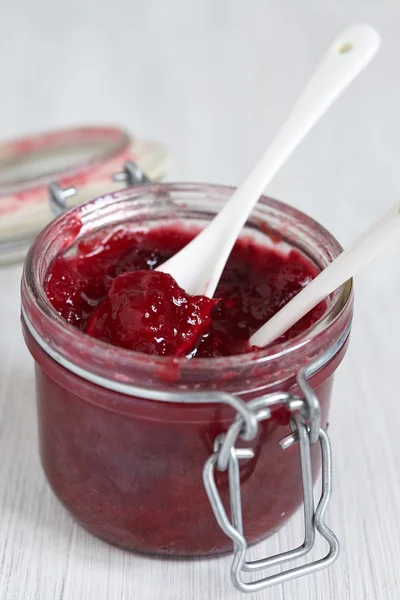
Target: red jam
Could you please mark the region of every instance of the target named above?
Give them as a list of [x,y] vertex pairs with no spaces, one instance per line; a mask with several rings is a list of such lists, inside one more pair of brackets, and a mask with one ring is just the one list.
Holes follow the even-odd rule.
[[[341,319],[324,327],[308,344],[294,344],[278,355],[255,357],[251,355],[203,361],[196,358],[243,353],[250,335],[313,278],[317,270],[297,250],[284,254],[269,231],[273,245],[269,249],[243,238],[236,244],[215,295],[220,301],[207,313],[196,299],[186,297],[191,315],[199,310],[199,330],[187,332],[185,320],[180,331],[201,336],[194,359],[180,360],[119,351],[109,344],[129,346],[136,335],[133,314],[145,318],[147,301],[151,304],[157,291],[151,271],[190,241],[197,231],[163,225],[164,207],[157,230],[102,229],[70,247],[78,234],[73,212],[52,224],[38,239],[26,262],[22,298],[26,318],[66,362],[55,360],[36,340],[23,320],[25,340],[35,360],[40,454],[47,479],[61,503],[87,531],[113,544],[141,552],[169,556],[209,556],[233,550],[231,541],[218,526],[203,484],[203,466],[215,450],[216,437],[226,432],[238,413],[222,402],[229,393],[246,403],[269,393],[287,391],[298,395],[296,376],[298,368],[334,345],[351,318],[351,305]],[[249,441],[237,440],[238,447],[252,448],[255,458],[240,460],[240,481],[244,534],[251,545],[278,530],[301,505],[302,491],[298,444],[282,450],[279,442],[291,433],[289,413],[283,405],[271,410],[271,418],[260,422],[256,439]],[[290,218],[286,219],[287,207],[274,202],[271,215],[280,214],[279,228],[294,223],[294,241],[301,236],[325,265],[340,251],[330,238],[315,234],[315,225],[305,216],[290,209]],[[310,381],[321,405],[322,427],[326,427],[334,373],[347,349],[343,345],[330,362],[317,372]],[[150,335],[141,351],[187,352],[186,339],[177,334],[173,348],[164,340],[172,334],[162,329],[180,316],[168,306],[155,325],[161,328],[163,340],[155,346]],[[64,327],[65,339],[56,338],[61,331],[59,320],[41,310],[42,272],[46,252],[60,252],[51,263],[44,286],[52,305],[73,328]],[[308,329],[323,313],[325,305],[316,308],[284,336],[286,340]],[[229,473],[216,470],[216,484],[229,516]],[[320,451],[317,443],[311,449],[314,477],[319,469]],[[116,306],[121,328],[114,328],[112,305]],[[93,344],[84,331],[110,343]],[[201,186],[199,198],[206,200],[212,192]],[[128,323],[123,322],[122,306],[128,302]],[[181,293],[169,279],[170,288],[181,298]],[[96,345],[96,356],[86,349]],[[200,392],[198,404],[191,395]],[[111,222],[114,212],[105,213]]]
[[185,293],[170,275],[150,270],[138,270],[121,274],[113,280],[105,300],[101,302],[88,321],[85,332],[91,336],[124,348],[149,354],[184,356],[193,350],[202,336],[206,334],[211,324],[210,310],[218,301],[202,296],[191,296]]
[[[247,340],[255,331],[313,279],[318,271],[298,252],[292,249],[288,254],[242,239],[237,242],[216,291],[216,301],[201,296],[191,297],[169,276],[152,270],[186,245],[196,233],[176,227],[161,227],[150,231],[105,230],[80,242],[73,252],[58,256],[51,266],[46,279],[46,291],[53,306],[65,319],[91,336],[121,347],[149,354],[207,357],[227,356],[248,351]],[[282,337],[282,341],[291,338],[307,329],[323,315],[325,304],[321,303]]]

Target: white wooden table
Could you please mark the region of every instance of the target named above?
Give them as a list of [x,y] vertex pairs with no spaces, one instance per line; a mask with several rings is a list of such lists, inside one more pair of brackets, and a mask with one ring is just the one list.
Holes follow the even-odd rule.
[[[346,243],[400,196],[400,6],[398,2],[316,2],[208,0],[148,0],[107,3],[72,0],[59,6],[49,0],[2,3],[0,10],[0,66],[4,87],[0,97],[0,129],[2,137],[80,122],[118,122],[141,136],[157,138],[168,145],[175,159],[169,178],[238,183],[264,148],[292,103],[326,43],[343,27],[361,20],[375,25],[384,39],[380,55],[306,141],[270,187],[270,193],[310,213]],[[47,486],[38,460],[33,366],[22,339],[19,324],[19,283],[21,266],[0,269],[0,599],[7,600],[223,600],[241,597],[229,584],[230,557],[192,562],[156,560],[122,552],[92,537],[75,524],[58,503]],[[400,596],[400,448],[399,347],[400,250],[374,264],[356,279],[356,308],[351,347],[337,377],[330,427],[334,450],[334,494],[328,521],[342,541],[342,556],[331,569],[254,596],[268,600],[397,600]],[[297,519],[286,529],[253,551],[258,556],[298,542],[302,532]]]

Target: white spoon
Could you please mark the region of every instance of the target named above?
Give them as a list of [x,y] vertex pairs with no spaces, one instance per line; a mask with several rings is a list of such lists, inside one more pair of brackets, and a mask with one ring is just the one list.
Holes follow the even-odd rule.
[[328,49],[323,57],[305,89],[267,151],[240,187],[236,190],[227,204],[204,230],[198,236],[179,252],[157,269],[170,274],[187,293],[194,295],[201,294],[209,297],[213,296],[230,253],[241,230],[264,189],[308,132],[345,88],[369,62],[378,50],[380,43],[379,34],[369,25],[355,25],[340,34]]
[[378,255],[400,239],[400,202],[397,202],[385,215],[363,233],[349,248],[344,251],[335,259],[309,284],[303,289],[277,313],[257,331],[252,335],[249,341],[251,346],[263,347],[268,345],[284,333],[320,302],[351,278],[357,272],[367,265]]

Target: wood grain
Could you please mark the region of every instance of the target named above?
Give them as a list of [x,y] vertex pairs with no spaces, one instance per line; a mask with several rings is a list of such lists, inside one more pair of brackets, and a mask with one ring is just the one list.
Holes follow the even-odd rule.
[[[272,194],[296,205],[324,223],[346,244],[397,199],[399,190],[400,122],[397,112],[400,105],[400,4],[393,2],[323,2],[208,0],[198,2],[150,0],[127,4],[71,1],[57,8],[48,0],[31,3],[3,3],[0,9],[1,71],[8,87],[1,97],[1,131],[4,136],[77,122],[116,121],[145,136],[158,138],[170,147],[175,159],[170,178],[238,183],[262,151],[297,94],[325,45],[341,28],[361,19],[379,28],[384,41],[380,55],[306,141],[270,187]],[[0,269],[0,596],[1,600],[231,600],[241,597],[229,584],[230,557],[192,562],[159,560],[126,553],[96,540],[76,525],[55,499],[45,481],[38,459],[33,366],[19,330],[19,291],[20,265]],[[277,600],[397,600],[400,596],[400,461],[399,342],[400,255],[397,250],[356,279],[356,310],[350,350],[337,376],[330,427],[334,451],[334,493],[328,520],[343,544],[340,559],[331,569],[250,597]],[[285,530],[252,550],[254,557],[287,548],[301,540],[301,521],[297,516]]]

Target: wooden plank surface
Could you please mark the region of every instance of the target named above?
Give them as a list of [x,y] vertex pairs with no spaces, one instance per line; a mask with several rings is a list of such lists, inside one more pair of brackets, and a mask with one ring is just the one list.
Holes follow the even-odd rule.
[[[112,4],[71,1],[60,8],[48,0],[31,3],[3,3],[0,9],[1,69],[6,86],[0,100],[2,137],[75,122],[114,121],[125,125],[141,136],[158,138],[169,146],[175,159],[168,178],[238,183],[274,133],[327,42],[342,27],[358,21],[368,21],[380,30],[384,42],[378,58],[305,142],[271,186],[271,194],[292,203],[315,217],[346,243],[398,198],[400,153],[400,4],[393,2],[357,2],[221,1],[149,0],[126,4],[119,0]],[[54,498],[45,481],[38,460],[33,365],[22,339],[19,322],[19,284],[21,265],[0,268],[0,596],[1,600],[230,600],[241,597],[229,584],[229,557],[191,562],[150,559],[123,552],[95,539],[78,527]],[[343,543],[340,559],[331,569],[254,596],[268,600],[397,600],[400,596],[400,459],[399,344],[400,252],[396,251],[361,274],[356,281],[356,312],[350,349],[337,377],[330,423],[334,452],[334,493],[328,521]],[[296,517],[287,528],[252,551],[255,557],[289,547],[301,539],[301,521]]]

